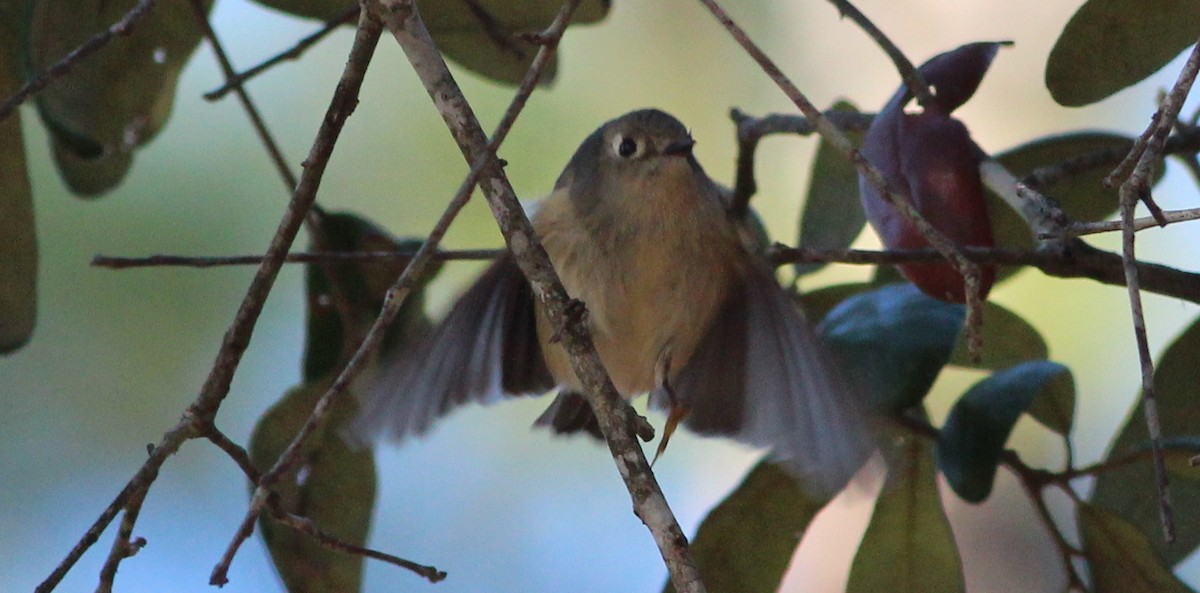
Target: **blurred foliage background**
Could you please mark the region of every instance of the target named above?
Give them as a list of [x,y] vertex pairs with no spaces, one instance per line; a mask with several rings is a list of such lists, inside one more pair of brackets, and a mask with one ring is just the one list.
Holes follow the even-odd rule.
[[[130,175],[113,194],[87,203],[70,196],[53,169],[44,133],[29,107],[22,110],[36,205],[41,258],[39,327],[29,347],[0,360],[7,412],[1,416],[0,590],[29,591],[48,574],[142,462],[146,443],[156,442],[195,395],[252,273],[251,268],[106,270],[88,267],[92,255],[261,253],[275,227],[287,196],[235,100],[207,104],[199,95],[222,81],[210,50],[204,45],[183,73],[174,115],[162,135],[140,151]],[[428,437],[379,454],[380,500],[371,545],[449,571],[448,580],[433,586],[391,566],[368,562],[368,591],[656,591],[666,572],[603,447],[528,429],[546,402],[530,400],[454,413]],[[698,158],[715,179],[731,182],[735,150],[728,108],[737,106],[752,114],[796,111],[696,2],[618,2],[606,21],[567,32],[556,83],[535,95],[501,152],[519,195],[531,200],[548,190],[574,148],[597,124],[634,108],[655,106],[673,113],[693,128]],[[1043,134],[1087,128],[1140,133],[1153,110],[1156,91],[1174,81],[1178,60],[1149,80],[1091,108],[1057,107],[1041,83],[1046,55],[1077,3],[1016,0],[1007,3],[862,1],[862,9],[917,62],[968,41],[1010,39],[973,100],[957,112],[982,147],[995,152]],[[467,168],[397,46],[385,35],[357,109],[330,164],[319,198],[324,208],[357,210],[403,236],[426,233]],[[1084,280],[1060,281],[1026,271],[991,295],[1042,329],[1054,358],[1073,367],[1080,392],[1075,442],[1081,465],[1100,458],[1134,398],[1139,379],[1125,291]],[[138,557],[121,565],[119,591],[209,591],[208,575],[246,509],[244,478],[216,448],[197,441],[169,462],[150,495],[136,533],[149,541]],[[870,40],[826,3],[730,1],[726,7],[819,106],[847,97],[867,111],[878,109],[899,83],[891,65]],[[1064,581],[1048,541],[1014,481],[1001,471],[996,494],[983,506],[948,501],[970,591],[1058,591]],[[280,277],[217,424],[242,443],[257,417],[298,379],[303,333],[302,269],[291,265]],[[248,86],[293,164],[298,165],[308,149],[351,42],[348,29]],[[655,471],[688,534],[759,456],[734,444],[681,435]],[[820,516],[794,560],[786,591],[840,591],[879,484],[868,480],[851,489]],[[758,151],[759,207],[775,239],[792,244],[815,140],[777,137]],[[221,0],[212,12],[213,24],[242,69],[279,51],[317,26],[240,0]],[[1200,232],[1185,224],[1139,234],[1139,257],[1193,270]],[[281,591],[261,545],[249,545],[235,561],[226,591]],[[1147,295],[1150,338],[1156,353],[1195,315],[1195,306]],[[498,246],[500,236],[480,199],[467,208],[447,240],[448,247]],[[512,92],[458,69],[460,82],[487,130],[498,120]],[[1062,452],[1042,428],[1022,419],[1012,440],[1031,464],[1061,464]],[[928,402],[937,424],[954,397],[979,376],[957,369],[944,373]],[[1174,162],[1155,196],[1164,209],[1195,206],[1194,191]],[[59,591],[91,591],[109,542],[108,533],[61,585]],[[435,315],[480,266],[453,263],[430,293]],[[835,265],[806,280],[806,288],[866,277],[867,269]],[[1186,581],[1200,583],[1200,567],[1193,558],[1178,569]],[[1099,246],[1117,249],[1116,235],[1094,239]],[[868,232],[858,244],[878,245]]]

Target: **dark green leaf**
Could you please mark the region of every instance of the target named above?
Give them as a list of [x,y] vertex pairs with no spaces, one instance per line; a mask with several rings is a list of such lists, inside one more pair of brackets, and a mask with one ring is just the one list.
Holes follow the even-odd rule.
[[[1179,527],[1176,542],[1170,545],[1163,541],[1151,462],[1148,455],[1143,455],[1139,461],[1119,466],[1098,474],[1093,500],[1098,505],[1116,514],[1136,527],[1147,539],[1159,559],[1172,566],[1191,554],[1200,543],[1200,469],[1188,467],[1186,463],[1167,463],[1176,522]],[[1197,387],[1200,383],[1200,367],[1195,362],[1200,359],[1200,323],[1193,323],[1167,348],[1156,367],[1155,381],[1159,415],[1163,434],[1170,441],[1200,438],[1200,408],[1196,404]],[[1140,403],[1129,415],[1114,442],[1106,459],[1115,460],[1146,449],[1150,440]],[[1197,451],[1189,447],[1183,447],[1174,453],[1168,452],[1168,459],[1189,457]]]
[[[19,114],[15,112],[0,122],[0,353],[12,352],[25,344],[33,333],[36,317],[37,250],[33,206]],[[16,70],[19,32],[15,26],[19,3],[0,0],[0,101],[9,96],[19,88],[23,79]]]
[[[285,511],[312,520],[320,530],[350,544],[365,545],[375,496],[376,480],[373,454],[370,449],[351,449],[337,433],[337,426],[354,411],[353,396],[344,394],[334,408],[328,426],[310,439],[295,470],[281,479],[275,490]],[[265,543],[289,593],[308,593],[353,592],[360,591],[364,558],[327,549],[308,536],[263,516],[259,523]],[[249,452],[256,467],[270,468],[302,426],[318,400],[329,386],[329,381],[320,381],[291,390],[260,419],[251,438]]]
[[[400,274],[407,262],[404,258],[369,262],[307,264],[307,335],[304,368],[304,380],[311,381],[330,373],[353,352],[380,311],[386,291]],[[324,217],[322,228],[327,245],[315,246],[322,251],[347,252],[416,251],[421,241],[397,241],[380,227],[365,219],[351,213],[330,213]],[[401,337],[423,331],[430,324],[424,313],[424,290],[419,289],[411,292],[385,338],[383,350],[393,347]],[[348,343],[343,316],[347,312],[353,319]],[[333,290],[326,273],[333,273],[337,279],[337,290]],[[437,274],[435,269],[427,278]],[[344,306],[339,307],[339,298]]]
[[[81,195],[97,195],[118,184],[131,164],[133,150],[156,135],[170,116],[178,75],[201,39],[201,32],[189,2],[162,2],[134,26],[130,34],[116,37],[103,50],[76,64],[69,74],[69,82],[50,85],[37,96],[37,106],[49,132],[59,170],[72,190]],[[87,39],[118,21],[136,4],[136,0],[45,0],[35,3],[30,22],[28,53],[30,67],[39,72],[51,66]],[[212,0],[205,0],[205,8],[211,7]]]
[[1121,518],[1097,506],[1089,504],[1080,504],[1076,510],[1085,553],[1090,569],[1093,586],[1096,593],[1187,593],[1193,590],[1182,582],[1166,567],[1156,557],[1146,537],[1133,526]]
[[1144,79],[1161,68],[1181,52],[1196,42],[1200,24],[1200,2],[1193,0],[1089,0],[1070,19],[1049,55],[1045,75],[1046,86],[1055,100],[1064,106],[1081,106],[1096,102]]
[[953,406],[938,438],[937,449],[938,464],[950,485],[959,496],[968,502],[977,503],[986,499],[991,491],[1003,448],[1016,422],[1038,396],[1050,390],[1050,398],[1055,399],[1054,390],[1062,387],[1051,380],[1069,371],[1062,365],[1048,361],[1030,361],[998,372],[972,386]]
[[[503,0],[475,0],[474,2],[456,1],[420,2],[419,11],[438,47],[446,56],[470,70],[499,82],[517,84],[522,79],[540,46],[521,38],[521,33],[542,31],[551,23],[563,4],[557,0],[525,0],[518,2]],[[345,0],[256,0],[262,4],[299,16],[326,20],[341,13],[351,4]],[[610,0],[584,0],[573,15],[572,24],[583,24],[597,22],[606,16],[611,4]],[[555,67],[552,63],[543,75],[542,84],[548,83],[553,79]]]
[[825,340],[866,390],[872,409],[886,414],[905,409],[921,401],[948,360],[964,318],[964,307],[929,297],[910,284],[893,284],[847,298],[826,315],[819,328]]
[[[739,487],[707,515],[690,547],[709,593],[774,593],[778,588],[800,539],[811,520],[827,501],[811,499],[793,478],[777,466],[764,461],[754,468]],[[674,591],[669,582],[664,591]]]
[[965,332],[960,335],[950,359],[950,364],[963,367],[996,370],[1009,367],[1022,362],[1047,358],[1048,349],[1040,333],[1021,317],[999,305],[989,301],[984,303],[982,334],[984,348],[981,361],[977,364],[971,361],[967,351]]
[[[836,249],[849,247],[861,232],[867,221],[858,197],[858,173],[853,163],[823,139],[819,142],[812,168],[809,188],[800,222],[798,246]],[[820,263],[796,264],[795,269],[798,275],[814,272],[825,265]],[[859,112],[850,102],[840,101],[831,109],[855,113]],[[846,133],[856,146],[861,145],[864,131]]]
[[965,590],[959,553],[939,496],[931,445],[924,439],[910,434],[899,434],[891,442],[889,479],[878,499],[871,520],[850,571],[847,593],[874,593],[884,591],[892,593],[958,592]]

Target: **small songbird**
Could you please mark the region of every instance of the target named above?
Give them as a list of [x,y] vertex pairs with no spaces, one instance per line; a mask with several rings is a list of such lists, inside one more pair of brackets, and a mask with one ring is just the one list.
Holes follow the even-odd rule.
[[[604,124],[582,143],[531,220],[568,293],[585,304],[596,348],[619,393],[627,399],[650,391],[652,404],[666,408],[692,430],[703,435],[724,435],[771,451],[774,458],[815,492],[837,493],[856,472],[874,446],[861,401],[792,299],[778,284],[762,256],[749,247],[739,221],[727,214],[726,191],[708,177],[692,154],[694,140],[681,122],[661,110],[634,111]],[[440,325],[382,360],[364,395],[357,427],[360,434],[387,433],[396,438],[426,431],[434,420],[464,402],[489,403],[506,395],[539,394],[559,387],[555,401],[537,422],[564,434],[583,430],[598,434],[596,421],[567,358],[524,276],[510,256],[500,257],[461,298]]]

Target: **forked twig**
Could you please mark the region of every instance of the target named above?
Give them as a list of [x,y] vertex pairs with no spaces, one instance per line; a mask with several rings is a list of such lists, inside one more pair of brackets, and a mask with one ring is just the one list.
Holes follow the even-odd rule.
[[1137,265],[1135,246],[1136,234],[1135,209],[1139,201],[1144,202],[1161,224],[1166,224],[1162,214],[1151,198],[1153,169],[1161,159],[1166,139],[1172,129],[1200,68],[1200,42],[1193,48],[1171,91],[1167,94],[1148,128],[1122,165],[1110,175],[1109,180],[1129,170],[1128,177],[1121,185],[1119,193],[1122,227],[1122,253],[1131,313],[1141,368],[1143,410],[1153,453],[1155,481],[1159,500],[1159,511],[1165,540],[1172,543],[1177,537],[1164,454],[1154,379],[1154,363],[1150,352],[1141,300],[1139,272]]
[[831,123],[765,53],[724,10],[715,0],[700,0],[738,43],[816,127],[821,136],[853,163],[861,175],[878,190],[883,198],[913,224],[924,239],[950,262],[964,279],[967,311],[966,324],[968,349],[973,358],[979,358],[982,345],[982,303],[980,298],[981,278],[979,267],[965,257],[956,245],[926,221],[916,209],[902,188],[898,191],[890,188],[882,173],[863,157],[841,130]]

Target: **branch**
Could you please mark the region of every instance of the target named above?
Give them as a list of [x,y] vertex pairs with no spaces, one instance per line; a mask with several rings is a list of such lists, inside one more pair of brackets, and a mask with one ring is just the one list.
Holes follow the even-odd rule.
[[360,9],[358,3],[354,2],[340,13],[327,21],[315,32],[301,39],[291,47],[247,70],[229,77],[225,84],[203,95],[204,99],[211,101],[219,100],[231,91],[244,85],[244,83],[273,67],[285,61],[298,59],[306,50],[329,34],[339,26],[350,23],[358,17]]
[[287,512],[280,505],[278,496],[270,496],[267,507],[273,520],[312,538],[325,548],[344,553],[379,560],[411,571],[433,583],[438,583],[446,578],[447,573],[432,566],[420,564],[394,555],[346,542],[322,530],[310,519]]
[[[185,256],[160,254],[143,257],[119,257],[99,255],[92,257],[91,266],[118,270],[135,268],[156,267],[186,267],[203,268],[224,266],[260,264],[264,258],[260,255],[218,256]],[[372,251],[370,252],[295,252],[286,254],[284,263],[314,263],[325,262],[334,263],[367,262],[386,260],[411,260],[417,251]],[[474,250],[441,250],[434,252],[431,256],[432,261],[476,261],[493,259],[506,251],[494,249],[476,249]]]
[[921,73],[894,43],[860,11],[848,0],[829,0],[838,10],[842,16],[850,18],[869,36],[875,41],[895,65],[910,93],[914,96],[921,107],[927,107],[934,97],[930,86]]
[[877,188],[886,201],[911,222],[925,240],[948,260],[964,280],[967,312],[965,323],[968,348],[972,358],[978,358],[982,347],[981,318],[982,305],[980,297],[981,282],[980,268],[964,257],[956,244],[927,222],[913,205],[912,199],[902,187],[899,192],[890,188],[882,173],[862,156],[846,136],[823,115],[763,51],[745,33],[714,0],[700,0],[730,34],[792,101],[806,117],[813,121],[820,135],[854,164],[860,175]]
[[[1176,537],[1169,485],[1163,450],[1161,425],[1158,414],[1154,375],[1154,363],[1150,352],[1139,286],[1139,271],[1136,264],[1134,212],[1138,201],[1144,202],[1161,224],[1165,224],[1162,213],[1151,198],[1151,186],[1153,182],[1153,169],[1161,158],[1165,140],[1174,126],[1181,108],[1200,69],[1200,42],[1193,49],[1176,82],[1166,97],[1142,138],[1146,139],[1144,145],[1140,144],[1132,151],[1126,162],[1136,160],[1129,177],[1120,187],[1120,212],[1123,225],[1122,240],[1122,253],[1133,324],[1141,367],[1143,409],[1153,452],[1155,480],[1159,499],[1159,509],[1165,541],[1174,542]],[[1140,147],[1141,153],[1135,157]]]
[[155,4],[155,0],[141,0],[119,20],[107,29],[93,36],[49,68],[37,74],[0,105],[0,121],[9,116],[17,107],[42,90],[54,80],[70,72],[74,65],[98,51],[119,35],[127,35],[132,32],[134,24],[149,14]]
[[[228,389],[235,368],[249,342],[249,337],[264,300],[303,221],[314,201],[325,169],[341,130],[357,103],[358,94],[381,33],[379,21],[362,16],[348,60],[304,166],[304,170],[292,200],[239,312],[234,325],[227,334],[220,353],[200,398],[189,410],[204,419],[214,416]],[[262,484],[272,473],[267,472],[252,499],[252,510],[239,528],[238,533],[210,577],[210,583],[218,586],[226,583],[228,566],[240,545],[253,531],[253,524],[261,510],[266,496]]]
[[[633,433],[634,413],[619,395],[605,371],[596,352],[586,325],[578,313],[579,307],[568,297],[502,169],[490,154],[495,146],[489,145],[468,103],[457,86],[428,33],[412,0],[375,0],[370,7],[378,11],[412,64],[469,162],[482,165],[481,187],[515,260],[529,280],[562,342],[575,372],[585,387],[585,392],[631,496],[635,511],[650,530],[659,548],[677,591],[699,593],[705,591],[687,545],[687,540],[670,510]],[[564,28],[577,1],[567,1],[555,24]],[[543,57],[550,46],[543,46],[537,58]]]
[[[754,162],[757,145],[764,136],[776,134],[794,134],[806,136],[816,133],[816,126],[812,121],[803,116],[779,114],[773,114],[760,118],[752,117],[737,109],[731,109],[730,118],[736,123],[738,150],[736,178],[730,210],[736,216],[742,216],[747,212],[749,201],[757,191]],[[843,111],[831,110],[824,113],[825,118],[840,129],[864,131],[869,128],[875,114],[854,113]]]

